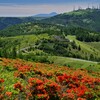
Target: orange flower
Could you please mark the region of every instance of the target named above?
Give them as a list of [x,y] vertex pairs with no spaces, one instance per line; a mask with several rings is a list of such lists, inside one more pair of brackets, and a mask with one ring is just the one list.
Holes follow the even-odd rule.
[[0,88],[0,94],[4,89],[4,87],[2,85]]
[[31,78],[27,81],[31,84],[34,84],[32,83],[39,85],[43,84],[43,81],[38,79],[39,78]]
[[9,97],[11,97],[12,93],[13,92],[6,92],[5,94]]
[[80,97],[76,100],[87,100],[84,98],[80,98]]
[[49,100],[49,96],[46,94],[37,94],[38,99],[41,100]]
[[73,99],[74,100],[75,96],[73,93],[68,93],[67,96],[69,99]]

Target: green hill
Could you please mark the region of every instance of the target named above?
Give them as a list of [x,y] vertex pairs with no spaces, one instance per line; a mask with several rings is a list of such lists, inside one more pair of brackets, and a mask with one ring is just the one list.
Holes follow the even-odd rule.
[[0,17],[0,30],[4,29],[10,26],[23,23],[28,22],[34,22],[35,20],[35,18],[31,17]]
[[86,9],[81,9],[66,13],[60,14],[56,16],[46,19],[45,19],[41,21],[47,23],[58,24],[63,25],[69,27],[80,27],[91,30],[95,31],[99,31],[100,33],[100,9],[92,9],[88,8]]
[[[25,23],[17,25],[12,26],[1,31],[0,32],[0,37],[1,35],[0,42],[0,56],[3,57],[7,57],[14,58],[19,57],[27,60],[31,59],[36,61],[49,62],[46,58],[48,57],[46,56],[55,56],[66,57],[70,57],[84,59],[88,60],[99,61],[100,59],[100,54],[99,49],[94,47],[87,43],[84,43],[88,41],[81,41],[77,40],[77,36],[87,38],[87,40],[92,39],[90,40],[94,42],[94,34],[95,34],[96,37],[100,37],[100,35],[98,35],[98,33],[92,33],[91,31],[80,28],[67,28],[63,26],[50,24],[34,23],[32,23],[28,22],[30,23]],[[88,35],[91,34],[93,35]],[[97,43],[99,43],[98,41]]]
[[36,23],[28,22],[29,23],[24,23],[15,25],[4,29],[0,31],[0,36],[15,36],[22,35],[37,34],[47,33],[50,34],[55,34],[55,33],[59,34],[61,30],[61,27],[57,25],[47,24]]

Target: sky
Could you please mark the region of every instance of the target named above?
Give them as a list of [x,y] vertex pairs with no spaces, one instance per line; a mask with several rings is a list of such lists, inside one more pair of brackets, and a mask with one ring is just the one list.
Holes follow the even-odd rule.
[[90,7],[95,6],[95,7],[99,6],[100,2],[100,0],[0,0],[0,17],[6,17],[4,16],[8,17],[6,16],[10,17],[25,16],[30,16],[42,13],[49,13],[53,12],[62,13],[72,11],[73,9],[77,9],[76,10],[80,7],[84,9],[88,7],[88,6]]

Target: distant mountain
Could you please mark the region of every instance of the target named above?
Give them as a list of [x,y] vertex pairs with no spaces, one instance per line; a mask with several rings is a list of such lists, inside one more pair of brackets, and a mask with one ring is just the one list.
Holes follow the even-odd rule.
[[53,17],[42,20],[42,23],[58,24],[63,25],[69,27],[80,27],[91,30],[100,32],[100,9],[92,9],[89,8],[85,9],[81,9],[70,12],[65,13],[54,16]]
[[49,14],[39,14],[32,16],[35,17],[52,17],[58,14],[55,12],[53,12]]
[[32,17],[0,17],[0,30],[1,30],[7,27],[14,25],[23,23],[28,22],[32,22],[37,21]]
[[34,16],[28,17],[0,17],[0,30],[5,29],[7,27],[18,24],[29,22],[37,22],[38,19],[38,21],[44,19],[48,17],[52,17],[58,14],[55,12],[53,12],[49,14],[39,14]]
[[86,9],[81,9],[65,13],[61,14],[56,14],[58,13],[53,12],[49,14],[40,14],[30,17],[21,17],[23,18],[17,17],[12,18],[10,17],[1,17],[0,20],[0,30],[13,25],[22,23],[31,22],[35,22],[48,24],[61,25],[68,27],[79,27],[93,31],[95,31],[100,32],[100,9],[92,9],[88,8]]

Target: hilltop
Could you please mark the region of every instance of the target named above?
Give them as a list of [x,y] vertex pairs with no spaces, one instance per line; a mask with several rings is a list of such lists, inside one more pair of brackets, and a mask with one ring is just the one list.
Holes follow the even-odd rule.
[[65,13],[57,15],[53,17],[42,20],[42,22],[54,24],[58,24],[63,25],[67,27],[80,27],[91,30],[100,32],[100,22],[99,24],[100,20],[100,9],[94,9],[88,8],[86,9],[81,9]]
[[[100,32],[100,16],[99,18],[100,14],[100,9],[96,9],[86,8],[88,9],[83,9],[75,10],[70,12],[59,14],[57,16],[57,13],[45,14],[40,14],[35,16],[29,17],[1,17],[0,20],[0,30],[3,29],[7,28],[8,27],[13,25],[18,24],[29,22],[34,22],[43,23],[54,24],[63,25],[67,27],[79,27],[87,29],[94,31]],[[47,18],[43,16],[48,16],[51,18]]]

